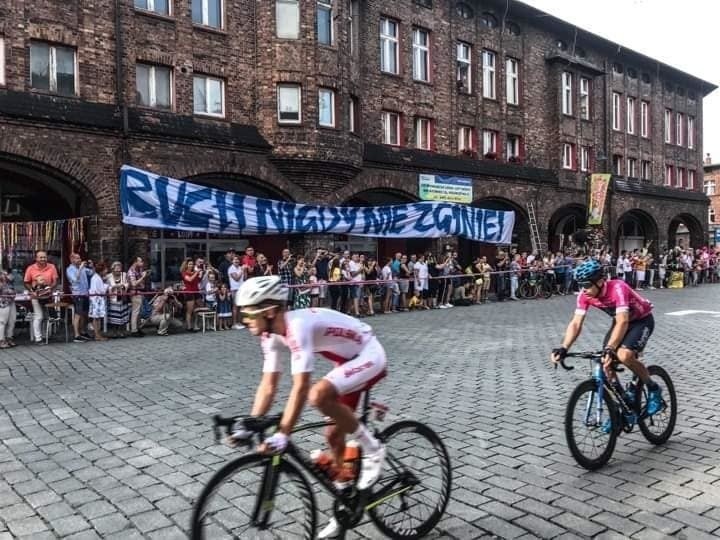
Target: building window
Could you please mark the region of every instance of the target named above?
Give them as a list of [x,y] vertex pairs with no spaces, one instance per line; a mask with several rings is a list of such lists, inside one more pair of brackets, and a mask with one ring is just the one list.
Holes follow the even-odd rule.
[[474,128],[467,126],[460,126],[458,132],[458,150],[460,153],[471,154],[475,151]]
[[400,115],[397,113],[387,111],[383,111],[381,116],[382,120],[383,138],[383,143],[389,145],[396,146],[400,146]]
[[496,55],[493,51],[483,50],[482,55],[483,83],[483,97],[489,99],[496,99],[495,78]]
[[455,11],[460,18],[466,20],[470,19],[474,16],[474,12],[472,8],[468,4],[464,2],[458,2],[455,7]]
[[510,162],[519,162],[521,157],[521,140],[519,136],[511,134],[506,135],[506,159]]
[[562,169],[573,170],[575,167],[575,145],[570,143],[563,143]]
[[357,97],[351,95],[349,103],[349,131],[352,133],[357,133],[359,125],[359,101]]
[[206,76],[194,76],[193,81],[194,113],[198,114],[216,116],[224,116],[224,82],[222,79]]
[[641,124],[640,128],[642,137],[649,137],[649,124],[649,103],[645,101],[641,101],[640,116],[640,120]]
[[381,64],[381,71],[388,73],[399,74],[398,41],[398,23],[393,20],[385,18],[380,18],[380,25]]
[[651,178],[651,162],[647,160],[643,160],[641,163],[641,178],[644,180],[650,180]]
[[506,98],[508,104],[517,105],[519,104],[519,62],[515,59],[509,57],[506,61]]
[[672,186],[673,180],[673,166],[671,165],[667,165],[666,163],[665,170],[665,186]]
[[715,195],[716,191],[715,192],[716,184],[714,179],[704,180],[704,191],[707,196],[710,196]]
[[709,206],[708,211],[708,219],[709,223],[715,223],[716,219],[716,217],[715,210],[713,206]]
[[326,45],[332,45],[333,41],[333,28],[332,7],[331,0],[318,0],[316,12],[316,30],[318,43]]
[[423,7],[430,9],[432,9],[432,0],[415,0],[415,3]]
[[664,141],[669,144],[672,143],[672,111],[669,109],[665,109],[664,116]]
[[429,33],[426,29],[414,28],[413,31],[413,78],[418,81],[429,82]]
[[31,76],[31,88],[43,90],[66,96],[76,96],[76,54],[74,48],[52,45],[40,42],[32,42],[30,50]]
[[612,118],[613,122],[613,130],[621,130],[621,96],[618,92],[613,92],[612,96],[613,116]]
[[590,169],[590,154],[591,150],[589,146],[580,146],[580,170],[587,173]]
[[636,171],[637,162],[636,158],[627,158],[627,162],[626,166],[627,168],[626,172],[626,176],[630,178],[637,178],[637,169]]
[[675,134],[675,141],[678,146],[682,146],[684,143],[683,131],[684,127],[684,115],[681,113],[676,113]]
[[416,148],[424,150],[431,150],[431,141],[432,135],[431,120],[426,118],[416,118],[414,127],[415,135],[415,142]]
[[168,0],[134,0],[134,8],[153,12],[158,14],[167,16],[171,15],[171,2]]
[[278,108],[278,122],[282,124],[301,124],[301,86],[296,84],[284,84],[278,86],[277,92]]
[[192,0],[192,19],[193,23],[215,28],[223,28],[223,23],[222,0]]
[[486,27],[492,29],[497,28],[498,24],[498,19],[491,13],[487,12],[483,12],[480,18],[481,24]]
[[171,109],[171,103],[172,73],[170,68],[144,64],[136,64],[136,96],[137,104],[141,106],[165,109]]
[[688,170],[687,173],[687,189],[690,190],[694,190],[695,188],[695,170]]
[[467,93],[472,93],[472,49],[471,45],[460,41],[457,45],[457,80],[458,90]]
[[483,154],[485,158],[495,159],[497,156],[497,132],[490,130],[483,130]]
[[687,121],[687,145],[689,149],[693,149],[695,145],[695,120],[693,116],[688,116]]
[[359,51],[359,46],[360,12],[359,0],[351,0],[349,12],[349,21],[348,19],[349,28],[350,50],[351,54],[356,55]]
[[573,115],[573,75],[568,72],[563,72],[562,77],[562,112],[566,115]]
[[333,90],[329,89],[320,88],[318,92],[318,121],[320,126],[327,127],[335,127],[335,93]]
[[623,160],[623,156],[621,155],[616,154],[612,156],[613,168],[613,173],[618,176],[622,176],[623,175],[622,166]]
[[298,39],[300,30],[300,12],[298,0],[276,0],[276,37],[284,39]]
[[581,76],[580,81],[580,115],[582,119],[586,120],[590,120],[590,79]]
[[678,168],[677,170],[675,186],[678,188],[680,188],[684,187],[685,175],[685,169],[683,168]]
[[518,36],[521,34],[521,30],[518,24],[517,24],[513,22],[507,22],[505,26],[505,30],[507,34],[514,36]]
[[0,36],[0,86],[5,85],[5,50],[4,39]]
[[631,97],[627,97],[626,104],[626,129],[628,134],[635,134],[635,98]]

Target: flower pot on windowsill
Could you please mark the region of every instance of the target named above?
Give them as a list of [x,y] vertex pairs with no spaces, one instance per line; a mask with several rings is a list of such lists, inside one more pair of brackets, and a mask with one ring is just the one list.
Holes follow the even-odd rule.
[[497,154],[494,152],[489,152],[484,155],[485,160],[486,159],[490,159],[495,160],[497,159]]
[[477,158],[477,153],[475,150],[469,149],[464,149],[460,151],[461,155],[470,158]]
[[513,156],[508,159],[508,162],[517,164],[521,164],[521,158],[517,156]]

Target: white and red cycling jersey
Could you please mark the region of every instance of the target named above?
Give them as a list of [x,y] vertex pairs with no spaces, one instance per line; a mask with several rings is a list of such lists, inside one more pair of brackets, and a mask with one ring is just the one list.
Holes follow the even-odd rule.
[[349,394],[367,389],[385,375],[386,358],[385,351],[376,338],[371,327],[355,318],[330,309],[322,308],[310,308],[284,312],[286,332],[284,336],[276,334],[263,334],[261,344],[264,356],[263,372],[282,372],[281,352],[290,349],[291,374],[314,372],[315,357],[321,356],[336,364],[336,368],[325,376],[335,387],[340,395]]
[[622,280],[616,279],[607,281],[604,285],[603,289],[597,297],[592,297],[581,291],[577,298],[576,314],[585,315],[590,306],[596,307],[613,317],[618,313],[623,312],[629,312],[629,320],[634,321],[642,319],[646,317],[652,313],[653,306],[651,302],[641,296],[625,282]]

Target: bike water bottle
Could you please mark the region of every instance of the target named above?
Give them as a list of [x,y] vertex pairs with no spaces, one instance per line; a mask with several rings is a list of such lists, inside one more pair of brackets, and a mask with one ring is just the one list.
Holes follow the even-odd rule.
[[636,394],[636,384],[632,379],[627,385],[623,396],[627,404],[634,410],[635,406]]
[[597,380],[601,379],[602,375],[602,365],[600,361],[596,361],[593,367],[593,378]]

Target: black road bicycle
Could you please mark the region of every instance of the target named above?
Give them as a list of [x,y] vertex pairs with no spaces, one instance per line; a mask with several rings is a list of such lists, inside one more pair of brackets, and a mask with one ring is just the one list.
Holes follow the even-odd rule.
[[[667,372],[659,366],[653,364],[647,368],[652,378],[662,389],[663,400],[661,410],[652,416],[646,414],[648,390],[635,375],[622,392],[618,392],[605,375],[602,365],[603,351],[568,353],[566,356],[591,360],[592,376],[578,385],[570,396],[565,415],[565,433],[568,446],[577,463],[588,470],[596,470],[602,467],[611,459],[620,432],[631,433],[636,423],[646,439],[654,445],[664,444],[671,436],[676,422],[677,410],[677,399],[673,383]],[[562,360],[560,365],[567,370],[575,369]],[[625,370],[615,364],[614,371],[621,372]]]
[[[315,495],[309,477],[325,489],[334,498],[333,513],[341,528],[341,536],[359,524],[366,511],[377,528],[388,537],[398,539],[414,539],[423,537],[432,530],[443,516],[451,492],[451,466],[446,448],[436,433],[423,424],[413,421],[400,421],[389,426],[375,436],[386,445],[387,454],[383,476],[371,488],[359,492],[354,485],[339,490],[328,476],[291,440],[283,454],[271,455],[256,453],[246,454],[227,464],[211,477],[194,505],[191,526],[191,539],[312,539],[316,537],[317,515]],[[281,415],[260,417],[214,417],[215,438],[219,439],[221,427],[229,434],[237,423],[255,434],[248,444],[262,443],[268,430],[279,425]],[[367,391],[364,396],[361,423],[367,424],[369,413],[375,409],[375,419],[382,420],[386,409],[371,402]],[[327,427],[328,422],[316,422],[294,428],[293,433]],[[355,465],[356,479],[361,465],[359,459]]]

